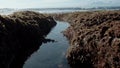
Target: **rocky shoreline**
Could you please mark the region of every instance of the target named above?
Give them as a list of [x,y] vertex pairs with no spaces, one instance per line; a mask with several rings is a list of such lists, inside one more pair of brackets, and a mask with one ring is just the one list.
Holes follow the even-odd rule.
[[21,12],[16,12],[12,14],[6,16],[2,15],[2,17],[0,14],[0,67],[3,68],[22,68],[23,65],[25,61],[33,52],[37,50],[42,43],[43,42],[44,43],[48,40],[50,39],[45,39],[45,37],[51,30],[56,24],[56,22],[54,20],[66,21],[70,23],[70,27],[66,30],[64,31],[64,35],[68,38],[70,45],[67,52],[66,56],[71,67],[72,68],[81,68],[79,67],[86,68],[120,68],[120,11],[103,11],[75,12],[70,13],[52,14],[43,14],[45,15],[36,12],[28,11],[23,11]]
[[67,37],[70,42],[70,45],[68,49],[67,54],[66,56],[71,67],[72,68],[81,68],[79,67],[86,68],[120,68],[120,11],[92,11],[90,12],[79,12],[55,14],[47,14],[51,16],[52,16],[57,20],[66,21],[70,23],[70,27],[64,32],[65,36]]
[[47,17],[42,14],[36,12],[28,11],[23,11],[19,12],[16,12],[12,14],[6,16],[2,15],[0,15],[0,67],[3,68],[22,68],[23,65],[26,60],[33,52],[37,50],[42,43],[43,42],[45,42],[45,37],[51,30],[56,24],[56,23],[53,19],[52,17]]

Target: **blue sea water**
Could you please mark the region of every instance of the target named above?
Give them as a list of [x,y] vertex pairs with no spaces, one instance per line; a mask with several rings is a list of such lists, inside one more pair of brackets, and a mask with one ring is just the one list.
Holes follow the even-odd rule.
[[32,11],[36,11],[42,13],[65,13],[72,12],[81,11],[79,12],[84,11],[91,11],[104,10],[120,10],[120,6],[115,6],[117,7],[100,7],[86,8],[31,8],[17,9],[5,8],[1,8],[0,10],[0,14],[3,14],[1,15],[6,14],[4,15],[10,14],[17,11],[27,11],[25,10],[29,11],[27,10]]

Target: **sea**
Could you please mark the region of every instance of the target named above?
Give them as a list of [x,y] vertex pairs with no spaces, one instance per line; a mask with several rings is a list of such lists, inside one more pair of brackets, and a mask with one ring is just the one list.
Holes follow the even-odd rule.
[[17,11],[34,11],[42,13],[62,13],[75,12],[79,12],[88,11],[92,11],[105,10],[120,10],[120,6],[116,6],[118,7],[99,7],[85,8],[77,8],[79,7],[73,8],[26,8],[20,9],[16,8],[12,9],[14,8],[0,8],[0,13],[1,15],[5,15],[10,14]]

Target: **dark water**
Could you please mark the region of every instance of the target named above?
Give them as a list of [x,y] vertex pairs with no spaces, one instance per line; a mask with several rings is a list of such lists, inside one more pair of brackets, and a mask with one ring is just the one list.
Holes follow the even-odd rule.
[[47,38],[55,40],[57,42],[49,42],[41,45],[37,52],[34,52],[28,59],[25,63],[23,67],[24,68],[69,68],[69,66],[67,62],[67,58],[66,60],[65,55],[67,49],[69,45],[67,40],[66,37],[65,38],[61,32],[62,31],[66,29],[69,25],[69,24],[65,22],[61,22],[57,21],[57,24],[53,29],[48,35]]

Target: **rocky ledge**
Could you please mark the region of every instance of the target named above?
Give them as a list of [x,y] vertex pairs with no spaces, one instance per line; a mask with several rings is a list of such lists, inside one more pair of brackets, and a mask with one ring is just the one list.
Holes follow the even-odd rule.
[[52,17],[47,17],[42,14],[36,12],[28,11],[22,11],[20,12],[16,12],[12,14],[6,16],[2,15],[0,15],[0,68],[22,68],[23,65],[25,61],[28,57],[31,54],[36,50],[37,50],[42,43],[45,39],[45,37],[56,24],[56,23],[53,19]]
[[52,14],[56,19],[70,22],[70,26],[71,25],[64,33],[70,42],[70,47],[68,49],[67,54],[66,56],[71,67],[72,68],[120,68],[120,11],[96,11],[92,12],[78,12],[62,14]]

